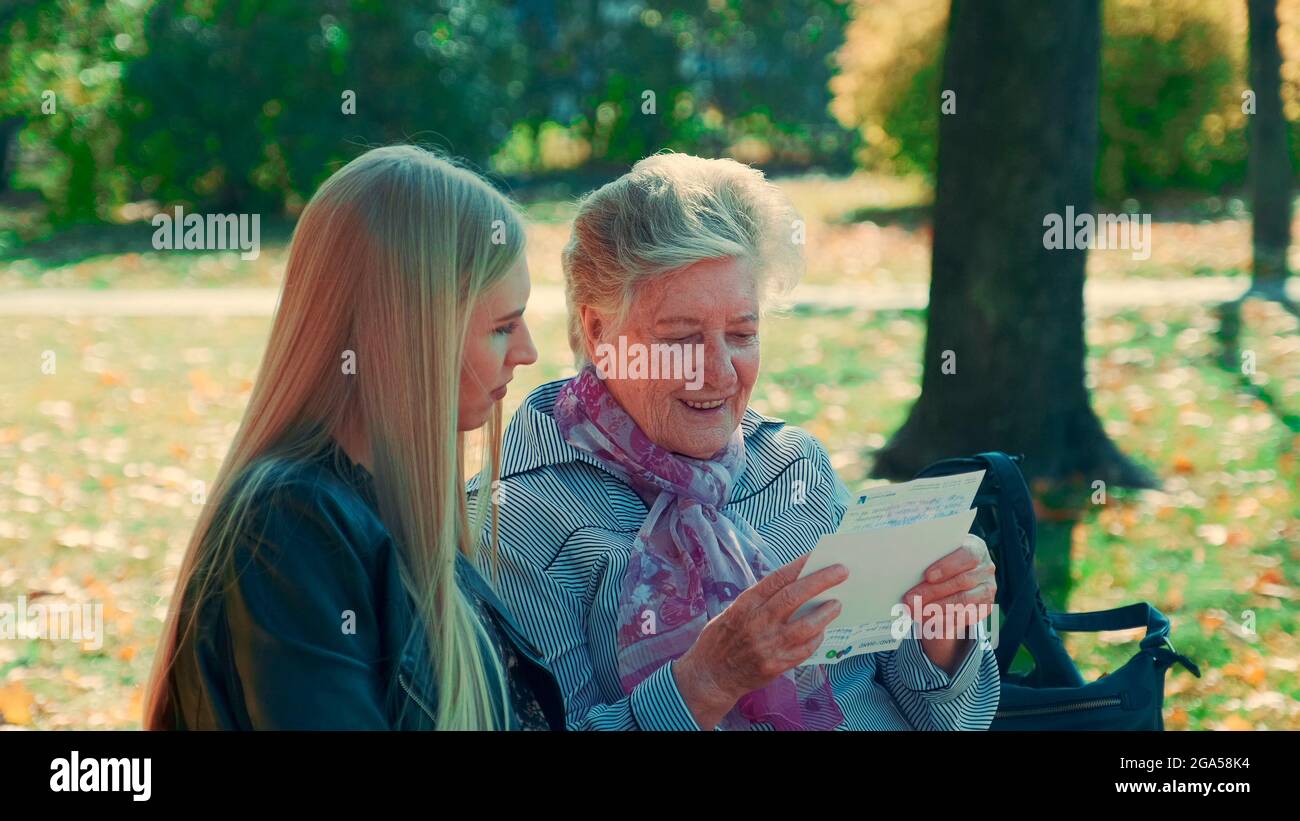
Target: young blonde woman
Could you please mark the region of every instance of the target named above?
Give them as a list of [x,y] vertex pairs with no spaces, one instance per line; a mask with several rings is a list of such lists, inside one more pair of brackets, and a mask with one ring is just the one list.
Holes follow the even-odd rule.
[[522,316],[529,292],[522,222],[511,203],[474,174],[418,147],[395,146],[369,150],[330,177],[307,205],[295,230],[278,310],[251,400],[188,547],[148,690],[146,728],[543,729],[563,727],[563,709],[555,679],[473,565],[487,513],[469,519],[464,492],[463,433],[488,424],[485,477],[497,476],[502,400],[515,367],[535,362],[536,353]]

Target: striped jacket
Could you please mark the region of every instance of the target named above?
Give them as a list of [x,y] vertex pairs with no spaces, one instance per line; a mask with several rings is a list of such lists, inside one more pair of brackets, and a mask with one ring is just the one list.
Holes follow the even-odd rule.
[[[627,694],[621,689],[616,666],[616,620],[621,582],[635,535],[648,511],[638,494],[593,459],[563,441],[551,413],[563,379],[540,386],[528,396],[505,430],[500,483],[492,492],[499,507],[499,549],[496,586],[528,638],[539,647],[562,687],[569,729],[614,730],[700,730],[680,694],[669,662]],[[845,719],[840,730],[896,729],[987,730],[998,704],[1000,685],[995,656],[982,626],[977,644],[951,677],[927,658],[916,638],[906,637],[897,650],[851,657],[828,667],[830,682]],[[834,531],[847,506],[848,491],[832,469],[825,448],[807,432],[748,409],[741,422],[747,450],[746,468],[735,484],[728,510],[745,518],[765,539],[776,567],[812,549],[821,535]]]

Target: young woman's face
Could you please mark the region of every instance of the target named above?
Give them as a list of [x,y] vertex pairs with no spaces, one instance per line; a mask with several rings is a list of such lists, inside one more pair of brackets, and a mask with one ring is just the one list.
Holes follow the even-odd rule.
[[471,316],[460,378],[459,429],[465,431],[477,429],[486,423],[495,403],[504,397],[515,367],[534,363],[538,355],[523,317],[530,290],[530,280],[526,263],[521,254],[520,261],[503,277],[482,294]]

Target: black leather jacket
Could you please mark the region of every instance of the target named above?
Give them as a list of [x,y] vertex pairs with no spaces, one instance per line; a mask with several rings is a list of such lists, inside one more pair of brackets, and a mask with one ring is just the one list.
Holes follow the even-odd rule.
[[[207,597],[196,631],[180,645],[172,679],[175,727],[197,729],[434,729],[438,698],[426,637],[399,574],[399,556],[393,539],[377,516],[371,476],[336,447],[316,461],[286,464],[272,496],[256,504],[235,555],[236,574],[228,578],[223,593]],[[518,659],[513,674],[522,678],[520,692],[531,690],[552,729],[564,728],[564,711],[560,689],[538,650],[524,637],[508,610],[469,561],[457,555],[456,574],[463,591],[485,604],[503,644],[507,641]]]

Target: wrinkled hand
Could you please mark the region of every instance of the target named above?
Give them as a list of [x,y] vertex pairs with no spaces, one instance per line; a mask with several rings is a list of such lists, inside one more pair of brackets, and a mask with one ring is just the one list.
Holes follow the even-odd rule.
[[792,620],[794,613],[810,600],[848,578],[848,569],[838,564],[820,570],[800,580],[799,575],[810,554],[805,555],[777,569],[740,594],[727,608],[707,623],[691,648],[672,664],[679,691],[701,727],[710,728],[717,724],[742,696],[771,684],[778,676],[808,660],[822,642],[825,628],[843,610],[839,600],[829,600]]
[[[967,534],[960,547],[926,568],[922,581],[904,594],[902,602],[919,625],[923,650],[936,665],[951,674],[967,656],[976,636],[976,625],[988,615],[996,597],[995,567],[985,542],[978,536]],[[925,624],[928,618],[941,618],[943,626],[940,637],[925,638],[936,629]],[[937,615],[927,613],[926,609],[931,603],[942,608]]]

